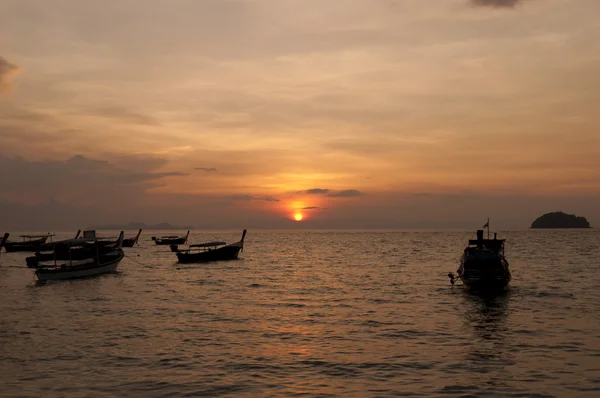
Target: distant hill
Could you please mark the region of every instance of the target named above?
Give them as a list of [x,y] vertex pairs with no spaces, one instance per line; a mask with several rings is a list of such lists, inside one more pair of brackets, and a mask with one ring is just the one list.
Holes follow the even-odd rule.
[[103,230],[135,230],[139,229],[150,230],[190,230],[195,228],[192,226],[174,226],[170,224],[165,222],[154,225],[150,225],[140,222],[130,222],[126,225],[111,224],[105,225],[100,225],[91,227],[90,229]]
[[592,228],[586,218],[560,212],[551,212],[543,215],[535,220],[531,225],[531,229],[556,228]]

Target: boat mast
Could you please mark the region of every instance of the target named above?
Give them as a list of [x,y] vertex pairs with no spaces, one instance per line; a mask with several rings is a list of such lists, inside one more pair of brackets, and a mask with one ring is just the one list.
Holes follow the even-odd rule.
[[2,251],[2,249],[4,245],[8,239],[9,235],[9,233],[5,233],[3,237],[0,241],[0,255]]
[[487,224],[486,222],[487,228],[487,238],[489,241],[490,237],[490,231],[489,216],[487,219]]

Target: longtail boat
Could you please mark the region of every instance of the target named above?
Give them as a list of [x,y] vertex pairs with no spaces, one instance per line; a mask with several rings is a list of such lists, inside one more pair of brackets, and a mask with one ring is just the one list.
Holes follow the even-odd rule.
[[142,229],[139,229],[138,233],[135,237],[129,238],[127,238],[123,240],[123,247],[127,247],[129,248],[135,246],[138,242],[140,236],[142,232]]
[[189,236],[190,231],[188,230],[186,235],[184,236],[172,236],[154,237],[150,238],[157,244],[155,245],[181,245],[186,244]]
[[121,231],[119,238],[115,244],[109,245],[100,243],[96,240],[90,241],[89,237],[80,239],[75,239],[61,242],[61,244],[56,246],[55,250],[65,250],[69,253],[73,253],[73,250],[87,249],[89,254],[83,258],[74,259],[72,255],[68,260],[39,261],[36,267],[35,274],[40,281],[44,281],[70,279],[88,277],[111,272],[115,272],[124,255],[122,248],[122,244],[125,232]]
[[190,245],[188,249],[182,250],[181,251],[177,245],[171,245],[171,250],[175,252],[179,263],[203,263],[207,262],[233,260],[238,258],[239,252],[243,250],[244,244],[244,240],[247,231],[244,230],[240,241],[228,245],[224,242],[216,241]]
[[2,249],[4,245],[8,239],[9,235],[10,235],[9,233],[5,233],[3,237],[0,241],[0,254],[2,253]]
[[23,240],[20,242],[14,242],[6,241],[4,245],[7,252],[29,251],[32,252],[38,251],[42,249],[46,243],[48,238],[56,235],[48,233],[44,235],[22,235],[18,236]]

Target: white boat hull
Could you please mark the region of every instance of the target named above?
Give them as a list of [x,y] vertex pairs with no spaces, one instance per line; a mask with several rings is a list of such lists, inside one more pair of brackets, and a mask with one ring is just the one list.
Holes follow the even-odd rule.
[[37,270],[35,273],[39,281],[46,281],[70,279],[82,278],[89,277],[101,274],[115,272],[122,258],[120,258],[109,263],[104,264],[100,266],[81,269],[73,269],[71,270],[67,268],[63,269],[47,269]]

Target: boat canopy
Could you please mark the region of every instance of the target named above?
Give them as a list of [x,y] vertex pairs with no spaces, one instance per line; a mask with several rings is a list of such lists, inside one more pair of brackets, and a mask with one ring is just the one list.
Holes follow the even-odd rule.
[[480,240],[469,240],[469,246],[480,246],[495,251],[499,251],[503,249],[505,240],[504,239],[500,240],[501,239],[482,239]]
[[60,246],[62,245],[71,247],[88,245],[92,242],[89,242],[91,241],[84,238],[76,238],[74,239],[68,239],[51,243],[50,246]]
[[170,239],[179,238],[179,236],[162,236],[161,239]]
[[86,231],[83,231],[83,239],[86,240],[95,240],[96,238],[96,231],[94,230],[90,230]]
[[227,244],[226,243],[226,242],[213,241],[215,242],[211,242],[196,244],[191,245],[188,247],[201,247],[199,248],[206,247],[214,247]]

